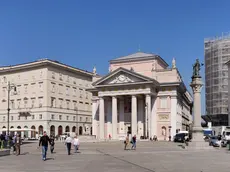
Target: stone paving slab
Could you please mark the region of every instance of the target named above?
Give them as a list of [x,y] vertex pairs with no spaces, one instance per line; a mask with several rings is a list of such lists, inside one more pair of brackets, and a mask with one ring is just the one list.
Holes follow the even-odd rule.
[[213,149],[213,151],[198,151],[200,150],[193,151],[185,149],[185,150],[178,146],[178,144],[165,142],[141,142],[137,144],[137,150],[123,150],[124,145],[120,142],[108,142],[106,143],[82,143],[80,148],[79,153],[68,156],[66,152],[66,149],[63,143],[56,143],[55,148],[56,153],[51,155],[48,151],[48,160],[44,162],[41,159],[41,149],[37,149],[37,143],[26,144],[22,146],[22,155],[18,156],[13,155],[5,157],[0,157],[0,172],[60,172],[125,172],[192,172],[229,172],[230,166],[229,159],[230,161],[230,153],[226,148],[218,149]]

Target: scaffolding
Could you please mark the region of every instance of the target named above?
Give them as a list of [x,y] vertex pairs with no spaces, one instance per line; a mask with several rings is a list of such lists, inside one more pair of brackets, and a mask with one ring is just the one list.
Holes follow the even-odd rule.
[[219,114],[227,115],[228,113],[228,67],[225,63],[230,60],[230,33],[226,33],[228,34],[222,34],[222,36],[221,37],[209,38],[204,40],[205,58],[205,81],[206,103],[206,113],[209,115],[221,115]]

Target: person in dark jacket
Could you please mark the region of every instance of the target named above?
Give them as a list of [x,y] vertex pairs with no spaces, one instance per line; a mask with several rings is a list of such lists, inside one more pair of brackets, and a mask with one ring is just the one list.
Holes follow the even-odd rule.
[[51,155],[53,153],[54,149],[55,142],[54,141],[54,137],[52,136],[50,136],[50,147]]
[[50,142],[49,136],[48,138],[46,131],[44,131],[44,135],[40,138],[39,144],[39,148],[41,144],[42,146],[42,158],[45,162],[46,159],[46,156],[48,148],[48,144],[52,144]]

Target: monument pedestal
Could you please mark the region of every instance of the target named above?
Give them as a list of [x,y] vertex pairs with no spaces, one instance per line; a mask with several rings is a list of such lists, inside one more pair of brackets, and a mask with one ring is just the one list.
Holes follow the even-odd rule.
[[204,141],[203,136],[203,131],[202,127],[194,127],[194,129],[192,133],[192,142],[189,143],[188,149],[195,150],[193,149],[198,150],[209,150],[214,148],[210,146],[209,147],[209,143]]

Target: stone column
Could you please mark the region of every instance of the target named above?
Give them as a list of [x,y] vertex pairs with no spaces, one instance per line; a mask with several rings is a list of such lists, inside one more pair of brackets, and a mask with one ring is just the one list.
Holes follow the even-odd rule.
[[177,119],[177,98],[174,94],[174,96],[171,96],[171,116],[170,114],[171,118],[170,120],[171,122],[171,131],[170,135],[171,133],[171,138],[172,138],[176,135],[176,131],[177,127],[176,129]]
[[117,139],[117,98],[116,97],[112,97],[112,132],[113,130],[112,137],[113,139]]
[[146,98],[146,111],[147,115],[146,113],[147,117],[147,135],[150,139],[151,134],[150,136],[151,133],[152,135],[152,131],[149,129],[153,128],[150,126],[152,125],[151,120],[151,97],[148,93],[145,98]]
[[[98,102],[96,98],[93,98],[92,101],[92,135],[93,135],[97,137],[98,137],[97,134],[98,133],[97,130],[97,116]],[[77,130],[77,134],[79,130],[78,131],[78,127],[76,130]],[[78,119],[76,119],[77,121],[78,123]],[[78,115],[77,116],[78,118]]]
[[112,103],[111,99],[108,99],[107,104],[107,138],[109,138],[109,133],[112,137]]
[[119,99],[119,132],[123,137],[123,135],[126,136],[125,130],[124,119],[124,99]]
[[137,128],[138,132],[138,138],[140,138],[140,136],[144,136],[144,110],[145,112],[144,105],[144,100],[142,99],[138,99],[138,119],[137,117],[138,123],[138,130]]
[[154,137],[152,136],[157,135],[157,104],[156,106],[157,100],[156,102],[157,98],[158,97],[152,97],[152,103],[151,118],[151,125],[152,123],[151,128],[150,132],[151,131],[150,137]]
[[104,98],[102,97],[100,97],[99,104],[99,130],[100,128],[99,138],[102,140],[104,140],[104,136],[105,138],[104,133],[104,121],[105,123],[104,117],[105,113],[104,115]]
[[137,97],[134,95],[132,95],[132,105],[131,120],[131,132],[132,136],[136,135],[137,133]]
[[203,130],[201,126],[201,91],[203,84],[201,78],[197,77],[198,78],[192,78],[192,82],[191,85],[190,85],[193,91],[194,105],[194,114],[193,119],[194,123],[193,128],[193,141],[202,141],[203,143]]

